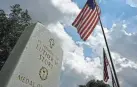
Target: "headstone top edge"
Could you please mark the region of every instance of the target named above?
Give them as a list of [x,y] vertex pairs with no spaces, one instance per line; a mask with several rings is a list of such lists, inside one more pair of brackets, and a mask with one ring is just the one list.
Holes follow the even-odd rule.
[[[36,22],[35,24],[35,28],[39,27],[39,26],[45,29],[46,30],[48,30],[46,32],[52,33],[50,29],[47,29],[49,28],[45,25],[39,22]],[[59,45],[57,46],[61,47],[61,51],[60,49],[61,53],[60,51],[61,55],[63,55],[63,50],[60,43],[57,39],[60,39],[59,37],[57,38],[57,37],[54,33],[52,37],[53,38],[55,39],[57,44]]]

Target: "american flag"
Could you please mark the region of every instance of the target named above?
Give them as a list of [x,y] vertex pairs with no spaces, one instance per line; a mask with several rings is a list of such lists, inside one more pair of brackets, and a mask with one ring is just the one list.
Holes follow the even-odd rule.
[[109,66],[109,62],[106,55],[105,50],[103,48],[103,52],[104,64],[104,74],[103,72],[104,76],[103,79],[106,83],[108,81],[109,77],[107,67]]
[[85,42],[87,39],[90,35],[96,26],[99,20],[100,12],[101,12],[99,8],[95,3],[94,0],[88,0],[85,5],[76,18],[72,24],[72,26],[76,27],[79,35],[80,35],[81,39],[83,39]]

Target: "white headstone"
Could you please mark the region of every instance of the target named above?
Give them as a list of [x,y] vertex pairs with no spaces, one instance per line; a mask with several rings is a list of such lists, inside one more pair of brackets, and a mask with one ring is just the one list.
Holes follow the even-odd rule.
[[25,30],[21,36],[13,50],[10,55],[5,64],[0,72],[0,87],[58,87],[59,85],[60,75],[62,62],[63,52],[60,45],[59,40],[56,35],[49,31],[46,27],[39,23],[35,23],[37,24],[32,25],[25,29]]

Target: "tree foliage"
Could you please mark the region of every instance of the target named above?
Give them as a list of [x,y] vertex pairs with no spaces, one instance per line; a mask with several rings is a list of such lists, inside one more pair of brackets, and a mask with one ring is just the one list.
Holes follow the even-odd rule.
[[85,85],[79,85],[79,87],[111,87],[107,84],[106,84],[101,80],[102,81],[98,80],[91,80]]
[[0,9],[0,70],[6,60],[9,54],[15,45],[22,32],[24,31],[25,27],[26,27],[31,24],[31,18],[29,14],[28,15],[28,11],[27,9],[25,10],[22,9],[19,4],[14,4],[16,5],[10,6],[11,9],[9,14],[6,14],[4,10],[2,9]]

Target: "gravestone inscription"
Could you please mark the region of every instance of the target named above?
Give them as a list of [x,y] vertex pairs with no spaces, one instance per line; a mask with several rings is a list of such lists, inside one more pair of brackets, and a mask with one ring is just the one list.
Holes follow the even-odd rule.
[[16,45],[10,55],[5,64],[0,72],[0,87],[58,87],[59,85],[60,75],[62,62],[63,52],[61,48],[61,46],[59,38],[53,33],[49,30],[43,25],[39,23],[37,23],[28,27],[27,27],[19,39]]

